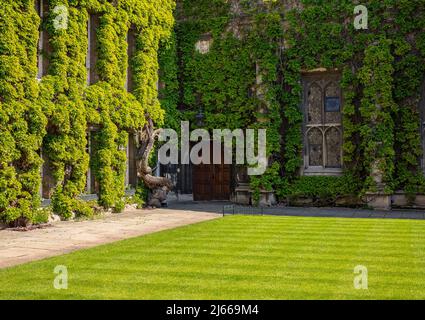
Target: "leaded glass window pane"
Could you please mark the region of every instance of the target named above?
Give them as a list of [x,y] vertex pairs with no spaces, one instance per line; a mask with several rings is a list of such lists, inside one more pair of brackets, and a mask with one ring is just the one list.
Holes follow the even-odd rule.
[[326,123],[341,123],[341,113],[340,106],[341,108],[340,90],[336,82],[331,82],[326,89],[325,94],[325,111]]
[[332,127],[327,130],[325,135],[326,141],[326,150],[327,154],[326,161],[326,167],[333,168],[337,168],[341,167],[341,145],[342,139],[340,131],[336,127]]
[[308,143],[309,147],[308,151],[309,161],[309,166],[322,166],[323,164],[323,135],[321,130],[317,128],[312,128],[308,133]]
[[322,123],[322,90],[318,84],[313,84],[310,88],[309,92],[308,93],[308,123],[311,124],[318,124]]

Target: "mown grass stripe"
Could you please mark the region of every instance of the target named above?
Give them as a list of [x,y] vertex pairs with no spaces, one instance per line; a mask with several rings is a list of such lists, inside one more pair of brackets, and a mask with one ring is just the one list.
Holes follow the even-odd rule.
[[[396,299],[405,298],[420,299],[425,297],[425,225],[423,221],[399,220],[276,217],[233,216],[118,242],[0,271],[0,298],[7,299],[40,298],[77,299],[81,298],[104,299],[133,299],[332,299]],[[65,291],[53,290],[53,268],[59,264],[67,266],[69,271],[69,289]],[[369,291],[355,290],[353,286],[354,266],[364,264],[369,270]]]

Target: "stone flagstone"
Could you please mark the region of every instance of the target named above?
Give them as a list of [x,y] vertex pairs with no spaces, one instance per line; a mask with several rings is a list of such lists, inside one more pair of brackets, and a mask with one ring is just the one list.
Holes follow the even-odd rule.
[[77,250],[134,237],[187,225],[219,218],[219,214],[197,211],[173,210],[169,209],[143,210],[130,209],[121,214],[112,215],[101,219],[77,222],[55,222],[52,227],[25,232],[6,230],[0,230],[0,269],[28,262],[68,253]]

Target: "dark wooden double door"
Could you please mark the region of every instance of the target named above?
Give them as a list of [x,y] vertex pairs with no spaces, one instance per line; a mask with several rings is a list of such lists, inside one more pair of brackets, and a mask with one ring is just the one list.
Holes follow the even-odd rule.
[[[230,200],[231,170],[231,165],[226,165],[223,160],[221,164],[207,164],[193,165],[193,194],[195,202],[196,201]],[[212,160],[212,150],[211,152],[211,162]]]

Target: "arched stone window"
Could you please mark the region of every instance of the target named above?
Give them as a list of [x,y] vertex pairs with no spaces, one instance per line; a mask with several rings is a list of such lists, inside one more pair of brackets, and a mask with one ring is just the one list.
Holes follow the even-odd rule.
[[342,160],[342,99],[339,74],[319,72],[321,73],[308,73],[303,76],[304,98],[303,106],[304,118],[304,161],[303,174],[308,175],[336,175],[341,174],[343,165]]

